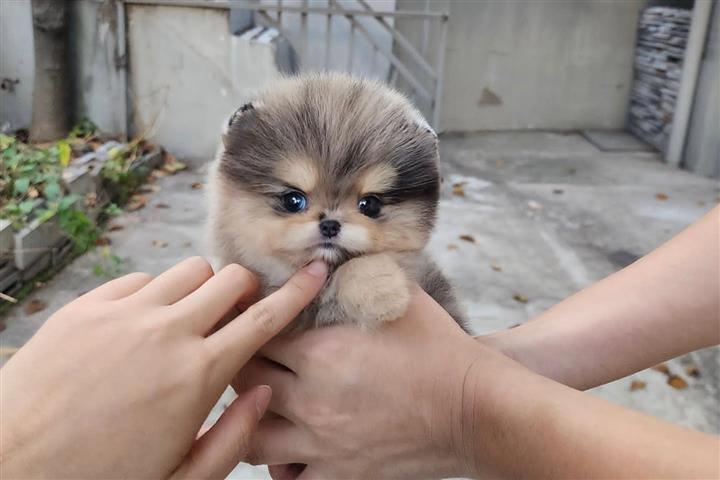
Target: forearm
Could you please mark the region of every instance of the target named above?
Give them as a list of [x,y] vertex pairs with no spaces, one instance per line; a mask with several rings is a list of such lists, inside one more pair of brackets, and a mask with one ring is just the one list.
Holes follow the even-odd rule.
[[720,209],[716,207],[698,222],[641,260],[558,304],[535,319],[516,328],[479,338],[482,342],[499,349],[535,371],[572,387],[582,389],[600,385],[684,353],[716,344],[720,341],[719,324],[720,268],[719,229],[718,220]]
[[536,478],[717,478],[720,441],[715,437],[673,425],[615,405],[566,387],[520,368],[502,367],[490,372],[481,366],[475,366],[467,378],[465,390],[461,436],[455,443],[463,446],[461,455],[467,468],[463,474],[475,477]]

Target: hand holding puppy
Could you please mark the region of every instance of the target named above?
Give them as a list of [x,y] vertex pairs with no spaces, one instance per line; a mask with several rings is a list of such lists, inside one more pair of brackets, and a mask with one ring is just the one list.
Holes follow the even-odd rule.
[[207,478],[224,477],[244,457],[250,436],[270,399],[271,389],[264,385],[249,390],[234,401],[214,426],[196,441],[196,436],[204,419],[239,368],[267,341],[285,327],[315,296],[325,282],[327,267],[319,261],[301,270],[274,294],[258,302],[221,329],[208,335],[224,314],[238,304],[254,300],[258,286],[256,278],[239,265],[230,265],[214,275],[208,263],[200,258],[187,259],[156,278],[143,274],[130,274],[99,287],[56,312],[0,372],[0,400],[3,418],[0,433],[0,470],[4,478]]

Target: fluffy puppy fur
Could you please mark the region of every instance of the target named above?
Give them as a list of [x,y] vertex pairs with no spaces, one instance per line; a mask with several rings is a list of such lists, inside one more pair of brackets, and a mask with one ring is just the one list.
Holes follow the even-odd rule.
[[366,328],[401,317],[409,303],[409,281],[415,281],[446,309],[463,328],[467,328],[449,282],[423,251],[435,222],[440,183],[437,138],[422,116],[402,95],[374,81],[327,73],[281,79],[251,102],[242,106],[226,123],[219,154],[210,172],[211,202],[209,231],[215,252],[224,264],[237,262],[254,271],[261,280],[264,295],[273,292],[297,270],[314,259],[322,259],[330,265],[331,276],[324,290],[295,322],[291,329],[302,329],[336,323],[355,323]]

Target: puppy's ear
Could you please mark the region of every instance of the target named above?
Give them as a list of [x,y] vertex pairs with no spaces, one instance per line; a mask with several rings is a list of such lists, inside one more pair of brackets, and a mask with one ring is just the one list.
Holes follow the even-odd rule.
[[222,130],[222,134],[223,142],[226,143],[228,133],[230,132],[231,128],[237,128],[241,121],[254,113],[255,109],[256,109],[254,103],[250,102],[244,104],[239,108],[224,122]]

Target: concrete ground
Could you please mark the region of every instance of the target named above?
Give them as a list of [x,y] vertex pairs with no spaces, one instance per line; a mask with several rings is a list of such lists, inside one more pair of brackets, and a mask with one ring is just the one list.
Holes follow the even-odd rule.
[[[602,151],[579,134],[525,133],[495,133],[444,137],[441,142],[444,182],[438,226],[430,245],[431,251],[458,287],[476,332],[484,333],[522,323],[571,294],[617,270],[655,248],[712,208],[718,201],[717,182],[664,166],[655,153],[643,151]],[[202,188],[193,188],[194,183],[204,181],[203,165],[158,181],[159,191],[150,195],[145,209],[125,213],[113,221],[124,228],[109,233],[112,252],[124,259],[118,268],[124,272],[142,270],[156,275],[184,257],[203,253],[201,228],[206,216]],[[648,370],[591,391],[595,395],[667,420],[715,434],[720,433],[718,349],[707,349],[668,362],[669,368],[689,384],[685,389],[674,389],[660,372]],[[22,346],[54,310],[106,280],[92,273],[96,266],[104,263],[100,250],[84,255],[30,297],[49,304],[43,311],[28,315],[21,304],[4,317],[6,328],[0,335],[4,363],[11,348]],[[266,478],[266,469],[241,465],[233,473],[233,478]],[[230,397],[226,394],[210,417],[215,419]],[[700,377],[686,375],[686,365],[697,365]],[[629,390],[633,380],[646,382],[644,389]],[[462,195],[453,194],[453,184],[462,184]]]

